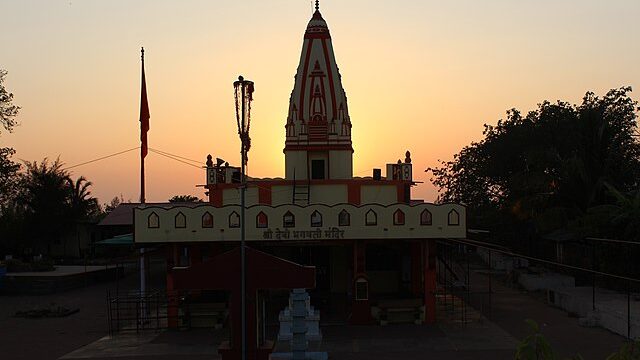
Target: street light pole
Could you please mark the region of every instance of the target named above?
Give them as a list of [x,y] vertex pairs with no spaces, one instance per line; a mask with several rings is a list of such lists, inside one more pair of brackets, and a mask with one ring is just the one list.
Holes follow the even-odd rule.
[[[245,230],[245,192],[246,188],[245,169],[246,150],[244,141],[241,141],[241,220],[241,295],[242,299],[241,302],[242,310],[241,314],[242,328],[242,360],[247,360],[246,347],[246,280],[245,237],[246,235]],[[244,86],[242,86],[242,123],[241,125],[243,130],[245,127],[245,100],[246,91]],[[242,77],[239,78],[242,82]]]
[[236,117],[241,144],[241,176],[240,180],[241,202],[240,216],[241,234],[241,242],[240,246],[241,256],[241,339],[241,360],[247,360],[246,320],[246,251],[245,242],[246,238],[245,213],[246,170],[247,154],[250,147],[250,136],[249,138],[251,104],[254,87],[252,81],[245,80],[241,75],[235,83],[234,81],[236,108]]

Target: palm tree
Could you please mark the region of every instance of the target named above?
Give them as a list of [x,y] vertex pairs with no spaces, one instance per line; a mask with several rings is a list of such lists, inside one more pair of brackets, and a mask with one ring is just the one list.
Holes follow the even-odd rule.
[[[69,177],[67,179],[67,187],[69,192],[69,196],[68,200],[70,219],[73,223],[75,230],[76,239],[79,247],[78,251],[80,254],[80,224],[83,222],[94,219],[99,214],[100,210],[99,204],[97,199],[91,196],[89,189],[89,187],[93,184],[81,175],[75,182]],[[65,237],[64,252],[66,255],[66,239]]]
[[51,163],[46,158],[41,162],[25,162],[25,172],[21,178],[23,190],[18,201],[25,207],[27,239],[33,241],[31,250],[38,251],[50,250],[51,243],[60,237],[68,225],[68,205],[67,201],[69,193],[67,185],[68,173],[62,168],[63,164],[57,159]]
[[72,219],[76,221],[82,221],[89,220],[98,214],[99,210],[98,200],[92,196],[88,188],[93,184],[81,175],[75,182],[71,178],[67,178],[67,185],[70,192],[69,198],[69,202]]

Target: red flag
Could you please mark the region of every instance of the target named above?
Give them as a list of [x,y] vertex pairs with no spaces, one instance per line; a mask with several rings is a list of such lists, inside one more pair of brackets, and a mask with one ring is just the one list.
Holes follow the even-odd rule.
[[150,116],[148,102],[147,98],[146,85],[144,65],[144,48],[142,48],[142,73],[141,92],[140,115],[140,120],[139,118],[141,129],[140,137],[141,143],[141,156],[143,160],[148,153],[147,134],[150,128],[149,122]]

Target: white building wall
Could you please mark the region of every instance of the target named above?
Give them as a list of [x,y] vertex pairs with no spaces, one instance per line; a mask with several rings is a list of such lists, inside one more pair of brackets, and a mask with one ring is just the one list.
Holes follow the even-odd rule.
[[[223,190],[223,206],[232,205],[236,205],[240,204],[241,200],[240,189],[236,188],[234,189],[227,189]],[[256,205],[259,203],[259,192],[258,188],[254,187],[250,187],[246,189],[245,198],[246,207]]]
[[307,159],[307,151],[285,151],[285,166],[286,172],[285,176],[287,180],[294,180],[294,169],[295,171],[295,180],[307,180],[307,170],[308,166]]
[[319,203],[324,204],[331,206],[336,204],[347,203],[348,201],[348,189],[347,185],[312,185],[310,191],[310,203],[315,204]]
[[278,206],[288,204],[292,204],[293,200],[293,186],[272,186],[272,206]]
[[353,175],[352,151],[329,151],[329,173],[331,179],[351,179]]
[[368,185],[362,186],[361,191],[361,204],[379,204],[386,205],[393,204],[398,202],[397,196],[397,187],[394,185],[385,185],[382,184],[378,185]]

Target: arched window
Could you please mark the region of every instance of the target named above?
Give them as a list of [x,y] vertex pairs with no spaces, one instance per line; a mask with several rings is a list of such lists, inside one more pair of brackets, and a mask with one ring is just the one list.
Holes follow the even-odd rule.
[[404,225],[405,223],[405,216],[404,212],[399,209],[397,210],[396,210],[393,216],[393,221],[394,225]]
[[323,225],[323,221],[321,212],[315,211],[311,214],[311,227],[322,227]]
[[148,217],[148,228],[159,228],[160,224],[159,216],[154,212],[152,212]]
[[240,217],[238,213],[234,211],[229,215],[229,228],[239,228],[240,226]]
[[350,226],[350,215],[347,211],[343,209],[339,214],[338,219],[338,225],[341,226]]
[[202,217],[202,228],[213,228],[214,226],[214,221],[212,213],[206,212],[205,213]]
[[268,228],[268,218],[267,216],[264,212],[260,212],[256,217],[256,227],[259,228]]
[[452,226],[456,226],[460,225],[460,217],[459,213],[455,210],[451,210],[448,215],[448,225]]
[[295,217],[290,211],[286,211],[288,212],[284,214],[283,219],[283,227],[287,228],[294,227],[295,227]]
[[180,212],[175,216],[174,221],[175,228],[186,228],[186,216],[181,212]]
[[371,209],[366,213],[365,218],[365,222],[366,226],[373,226],[377,225],[377,214]]
[[428,210],[424,209],[420,215],[420,224],[424,226],[431,226],[432,224],[432,213]]

